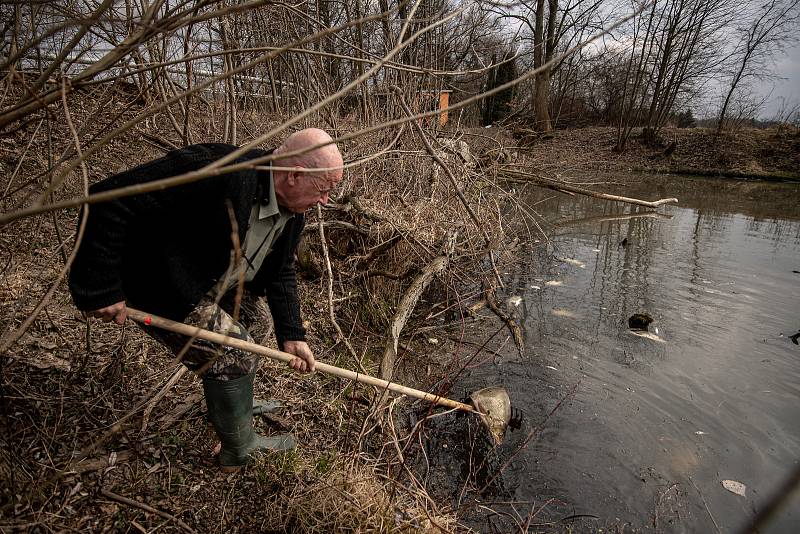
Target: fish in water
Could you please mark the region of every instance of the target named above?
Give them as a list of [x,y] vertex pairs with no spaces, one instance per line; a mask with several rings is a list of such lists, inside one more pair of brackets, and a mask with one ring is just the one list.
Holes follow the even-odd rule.
[[585,268],[585,263],[582,262],[578,260],[570,258],[565,258],[563,261],[571,265],[577,266],[577,267],[581,268]]
[[522,297],[518,296],[512,296],[507,299],[507,307],[509,308],[518,307],[522,302]]
[[629,333],[643,338],[662,343],[666,343],[666,340],[655,334],[647,331],[637,330],[629,330]]
[[552,314],[559,317],[574,318],[578,317],[575,313],[569,310],[554,308],[551,311]]

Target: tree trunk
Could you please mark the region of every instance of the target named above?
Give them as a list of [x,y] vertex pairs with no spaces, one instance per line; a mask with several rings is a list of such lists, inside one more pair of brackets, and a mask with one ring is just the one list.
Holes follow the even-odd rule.
[[[548,107],[550,79],[550,73],[546,70],[539,73],[535,76],[535,93],[534,97],[535,117],[535,128],[546,132],[551,130],[551,127]],[[534,40],[534,69],[540,69],[544,63],[544,50],[545,46],[544,31],[544,6],[545,0],[537,0],[537,4],[535,17]]]

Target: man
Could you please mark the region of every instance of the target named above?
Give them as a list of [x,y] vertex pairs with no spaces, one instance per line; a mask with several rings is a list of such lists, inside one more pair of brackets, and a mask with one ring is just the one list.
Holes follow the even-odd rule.
[[[250,341],[248,330],[231,316],[233,306],[225,306],[224,294],[234,294],[241,276],[250,295],[267,297],[280,349],[297,356],[289,365],[297,371],[313,372],[315,362],[301,322],[294,267],[294,252],[304,224],[304,212],[318,203],[327,203],[331,191],[342,179],[342,157],[334,143],[298,155],[281,157],[260,168],[214,176],[176,187],[123,198],[91,206],[84,238],[72,267],[68,283],[76,306],[88,315],[121,324],[126,320],[126,303],[151,313]],[[296,446],[291,434],[263,438],[252,429],[253,383],[259,360],[255,355],[197,340],[187,347],[188,338],[145,326],[145,331],[170,348],[189,369],[201,375],[210,420],[220,440],[219,465],[226,471],[236,471],[248,462],[249,454],[256,450],[286,450]],[[237,149],[233,145],[205,144],[177,149],[164,157],[103,180],[90,188],[93,193],[175,176],[199,169]],[[273,154],[279,156],[331,141],[331,137],[320,129],[307,129],[292,134]],[[251,150],[233,162],[241,162],[268,155],[267,151]],[[241,261],[237,264],[233,228],[237,232]]]

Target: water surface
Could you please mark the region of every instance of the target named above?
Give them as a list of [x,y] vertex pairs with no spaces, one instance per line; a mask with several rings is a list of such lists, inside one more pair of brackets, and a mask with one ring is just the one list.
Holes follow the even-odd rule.
[[[646,185],[620,187],[619,194],[648,199],[676,196],[681,203],[660,208],[657,215],[626,205],[536,190],[525,201],[538,213],[551,241],[526,251],[519,271],[509,276],[506,296],[520,295],[523,301],[515,310],[524,331],[526,356],[497,358],[470,370],[459,386],[466,392],[487,383],[502,383],[509,391],[513,404],[528,415],[522,429],[510,435],[498,452],[499,463],[512,456],[494,500],[518,503],[505,510],[505,528],[522,524],[535,509],[538,528],[612,529],[677,532],[734,532],[746,525],[800,461],[800,348],[788,338],[800,329],[800,188],[789,185],[654,176],[645,178]],[[796,495],[765,532],[800,532],[800,495]],[[654,317],[649,329],[665,342],[633,336],[627,325],[627,318],[640,311]],[[745,498],[725,490],[721,483],[728,478],[746,485]],[[431,463],[459,462],[431,451]],[[546,416],[561,398],[567,398],[547,421]],[[584,516],[553,525],[546,524],[573,515]],[[527,447],[516,452],[533,433]],[[468,470],[462,457],[459,469]],[[503,506],[486,504],[495,511]]]

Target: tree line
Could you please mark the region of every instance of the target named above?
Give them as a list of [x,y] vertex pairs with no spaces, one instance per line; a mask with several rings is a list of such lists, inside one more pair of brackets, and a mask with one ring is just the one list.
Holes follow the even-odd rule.
[[192,142],[197,106],[219,117],[224,141],[237,142],[238,114],[245,110],[290,116],[324,102],[315,113],[328,124],[348,115],[370,124],[401,115],[390,88],[400,87],[416,113],[435,112],[438,92],[447,91],[457,112],[450,117],[459,125],[474,126],[514,120],[544,132],[559,127],[591,124],[614,125],[618,130],[617,149],[623,151],[634,128],[644,127],[645,137],[655,139],[667,123],[687,123],[686,113],[713,113],[719,132],[754,117],[760,103],[753,93],[753,83],[778,74],[771,70],[774,59],[796,41],[800,0],[735,3],[720,0],[521,0],[512,2],[435,0],[401,1],[380,0],[281,2],[269,1],[79,0],[68,2],[19,1],[2,3],[0,131],[9,131],[41,116],[72,92],[104,87],[128,91],[146,111],[141,120],[163,115],[184,143]]

